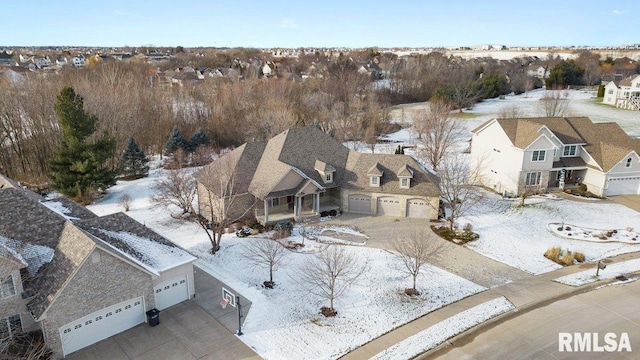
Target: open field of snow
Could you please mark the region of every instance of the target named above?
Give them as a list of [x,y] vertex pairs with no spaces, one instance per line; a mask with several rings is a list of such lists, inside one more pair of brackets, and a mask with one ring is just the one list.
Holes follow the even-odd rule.
[[579,226],[602,229],[624,229],[628,227],[640,228],[640,214],[624,206],[603,201],[593,202],[577,202],[546,197],[536,197],[528,198],[525,207],[519,207],[519,199],[504,199],[500,196],[492,193],[487,193],[487,198],[480,204],[459,220],[459,224],[472,223],[474,232],[480,233],[480,239],[467,243],[467,247],[486,256],[533,274],[540,274],[562,267],[542,256],[548,248],[555,246],[584,253],[587,261],[592,261],[624,253],[640,251],[640,244],[610,243],[598,243],[574,239],[568,239],[554,235],[548,228],[549,223],[569,223]]

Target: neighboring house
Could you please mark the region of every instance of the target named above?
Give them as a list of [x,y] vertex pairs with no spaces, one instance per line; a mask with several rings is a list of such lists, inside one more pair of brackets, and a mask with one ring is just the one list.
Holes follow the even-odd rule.
[[72,62],[73,66],[78,67],[83,67],[85,64],[86,60],[84,56],[76,56],[72,58]]
[[146,321],[145,312],[153,308],[163,309],[193,297],[195,293],[192,262],[197,259],[123,213],[118,213],[100,217],[67,199],[61,198],[45,201],[0,174],[0,323],[0,331],[29,331],[41,329],[55,357],[59,358]]
[[605,91],[603,103],[614,106],[618,108],[630,110],[640,110],[640,74],[635,74],[627,78],[617,81],[610,81],[605,86]]
[[[321,212],[333,210],[368,215],[385,215],[399,217],[437,218],[439,191],[437,177],[424,169],[409,155],[359,153],[349,149],[315,126],[288,129],[266,142],[248,142],[208,165],[197,173],[199,206],[201,213],[209,211],[208,201],[229,203],[233,206],[217,206],[213,208],[229,208],[226,218],[236,218],[248,212],[263,224],[286,219],[302,220],[307,217],[317,217]],[[234,176],[233,188],[222,194],[215,184],[215,175],[230,173]]]
[[527,75],[530,76],[538,78],[543,80],[547,78],[549,74],[548,73],[548,67],[543,66],[539,65],[530,65],[528,69],[527,70]]
[[640,140],[631,138],[615,123],[594,123],[586,117],[551,118],[497,119],[488,121],[472,131],[471,155],[475,162],[480,165],[484,185],[507,196],[517,196],[527,189],[541,191],[551,188],[563,188],[565,184],[583,183],[587,185],[587,190],[601,196],[628,194],[640,194]]
[[44,69],[42,68],[50,67],[52,64],[49,58],[47,57],[43,57],[35,60],[35,64],[38,69]]

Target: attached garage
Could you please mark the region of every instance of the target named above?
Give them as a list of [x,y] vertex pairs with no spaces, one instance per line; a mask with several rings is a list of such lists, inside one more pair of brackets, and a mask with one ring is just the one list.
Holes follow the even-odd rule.
[[411,199],[407,201],[407,217],[416,218],[430,218],[431,211],[432,209],[427,199]]
[[348,199],[348,212],[353,213],[371,215],[371,200],[370,196],[364,195],[350,195]]
[[377,201],[377,215],[394,216],[401,216],[401,212],[400,199],[392,197],[380,197]]
[[640,186],[640,176],[636,176],[632,177],[614,177],[609,179],[608,183],[608,187],[606,193],[607,196],[617,195],[632,194],[638,194]]
[[154,291],[156,306],[157,310],[163,310],[176,304],[189,299],[189,294],[186,275],[177,277],[165,281],[155,286]]
[[68,324],[59,328],[64,356],[119,333],[144,322],[145,318],[144,306],[142,297],[131,299],[92,313]]

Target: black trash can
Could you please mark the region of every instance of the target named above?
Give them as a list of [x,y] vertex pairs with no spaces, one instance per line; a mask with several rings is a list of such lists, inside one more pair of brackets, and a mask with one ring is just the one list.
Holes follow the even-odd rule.
[[154,308],[146,312],[147,317],[147,321],[151,327],[153,327],[159,324],[159,315],[160,311]]

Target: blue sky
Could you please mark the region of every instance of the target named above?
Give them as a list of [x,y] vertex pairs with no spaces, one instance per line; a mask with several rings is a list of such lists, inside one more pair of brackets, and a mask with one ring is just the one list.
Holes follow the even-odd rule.
[[583,0],[493,1],[371,0],[367,1],[353,0],[288,0],[184,0],[180,1],[158,0],[30,0],[5,0],[0,8],[3,30],[0,34],[0,46],[41,46],[50,45],[89,46],[153,46],[278,47],[325,47],[334,46],[357,47],[397,47],[470,46],[482,44],[498,44],[510,46],[569,45],[615,46],[640,42],[640,0],[601,1]]

